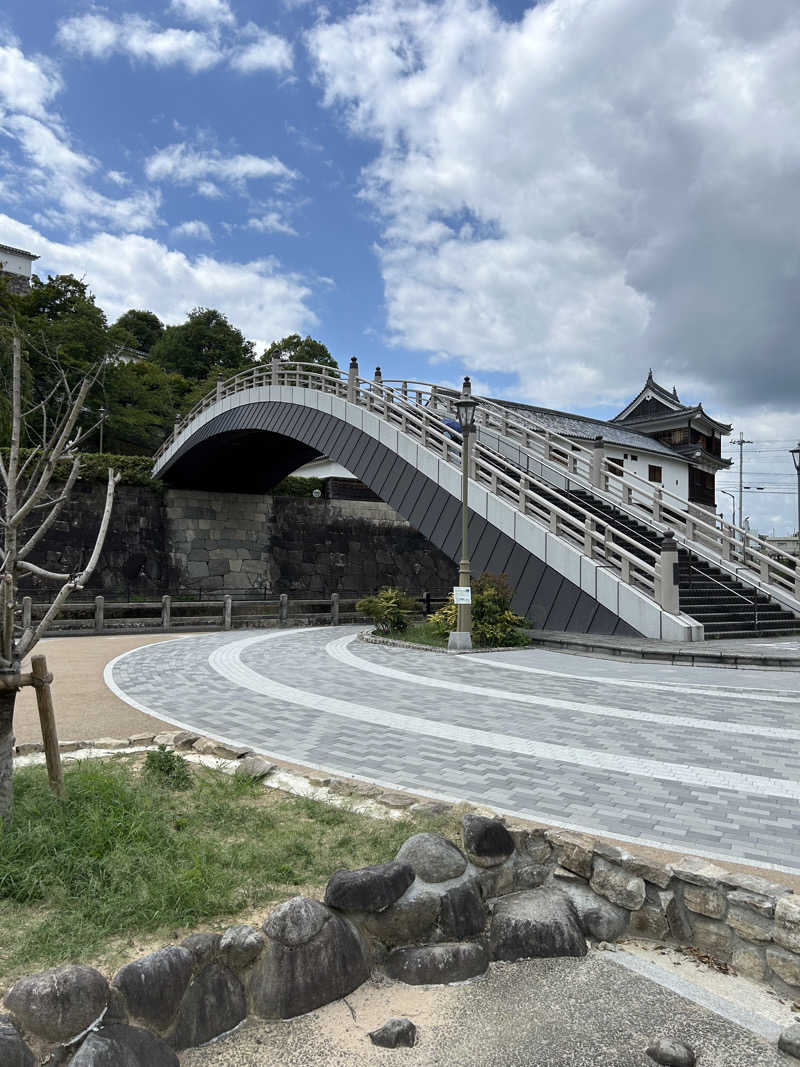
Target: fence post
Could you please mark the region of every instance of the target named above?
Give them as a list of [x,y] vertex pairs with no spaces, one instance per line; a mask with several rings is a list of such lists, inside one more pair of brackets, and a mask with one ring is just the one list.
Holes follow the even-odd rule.
[[22,600],[22,627],[23,631],[31,627],[32,615],[32,598],[26,595]]
[[355,403],[357,398],[359,370],[357,359],[354,355],[350,361],[348,372],[347,389],[347,400],[351,402]]
[[330,598],[331,602],[331,625],[339,625],[339,593],[332,593]]
[[284,625],[288,620],[288,594],[281,594],[279,601],[279,622]]
[[585,520],[584,535],[584,553],[589,559],[593,559],[594,545],[594,540],[593,535],[595,528],[595,521],[588,515]]
[[652,516],[654,521],[660,522],[662,518],[663,491],[660,487],[654,490],[652,509]]
[[99,633],[103,631],[104,627],[104,596],[97,596],[95,599],[95,603],[94,624],[95,632]]
[[661,540],[661,552],[659,564],[660,578],[660,604],[665,611],[671,614],[679,614],[678,558],[678,546],[672,530],[667,530]]
[[223,629],[227,631],[231,629],[232,625],[232,598],[229,594],[224,596],[223,605]]
[[63,796],[64,792],[63,770],[60,755],[50,683],[52,678],[47,669],[46,659],[45,655],[33,655],[31,662],[31,666],[35,689],[50,787],[56,795]]
[[423,615],[427,617],[430,613],[431,609],[431,595],[429,591],[425,591],[422,595]]
[[161,620],[161,626],[162,630],[167,631],[170,629],[171,621],[171,598],[168,594],[162,597]]
[[602,435],[597,435],[594,440],[591,464],[590,480],[593,487],[603,489],[603,464],[605,456],[604,447],[604,440]]

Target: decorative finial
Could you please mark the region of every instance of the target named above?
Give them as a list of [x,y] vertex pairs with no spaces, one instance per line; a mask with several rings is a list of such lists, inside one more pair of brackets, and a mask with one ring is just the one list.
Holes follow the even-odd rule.
[[675,385],[673,385],[672,394],[674,399],[679,400],[679,399]]
[[462,389],[462,393],[466,395],[471,395],[471,381],[469,376],[465,376],[464,379]]
[[358,357],[352,356],[350,360],[350,367],[353,368],[357,368],[358,365],[357,358]]
[[653,381],[653,375],[652,368],[650,368],[648,372],[648,381]]

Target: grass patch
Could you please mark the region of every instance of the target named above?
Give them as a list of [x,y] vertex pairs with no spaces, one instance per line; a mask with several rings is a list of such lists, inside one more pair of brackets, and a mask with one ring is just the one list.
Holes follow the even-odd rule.
[[44,767],[28,767],[15,772],[15,815],[0,832],[0,978],[70,960],[82,960],[106,949],[115,939],[195,926],[295,894],[300,887],[323,886],[332,872],[339,867],[354,868],[391,859],[405,838],[423,828],[453,833],[452,818],[380,820],[304,798],[291,797],[241,778],[191,765],[191,788],[173,789],[170,774],[144,773],[129,760],[97,761],[77,762],[65,768],[66,797],[60,802],[50,792]]
[[424,624],[409,624],[405,631],[391,631],[386,634],[380,634],[377,630],[373,632],[375,636],[387,637],[393,640],[403,641],[416,644],[422,644],[434,647],[447,648],[448,642],[448,637],[434,633]]

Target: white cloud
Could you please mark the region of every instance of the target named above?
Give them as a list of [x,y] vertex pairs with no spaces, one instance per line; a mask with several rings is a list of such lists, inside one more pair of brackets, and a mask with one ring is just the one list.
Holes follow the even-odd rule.
[[193,30],[160,27],[151,21],[135,14],[127,15],[116,21],[100,14],[85,14],[68,19],[59,26],[57,38],[63,47],[78,55],[87,55],[104,60],[116,53],[128,54],[132,58],[159,66],[182,64],[195,73],[211,68],[221,62],[225,55],[214,35]]
[[234,24],[235,16],[226,0],[171,0],[170,10],[187,20],[205,22],[212,25],[223,24]]
[[248,43],[240,45],[233,53],[230,64],[235,70],[246,74],[264,70],[272,70],[279,72],[291,70],[293,65],[293,57],[291,45],[283,38],[251,24],[243,30],[243,36],[252,38]]
[[296,236],[297,232],[291,225],[282,218],[279,212],[275,211],[270,211],[262,216],[250,218],[247,224],[248,228],[264,233],[281,233],[287,235]]
[[40,217],[50,223],[74,229],[84,223],[110,225],[121,229],[150,227],[156,219],[160,196],[157,191],[145,190],[117,199],[105,195],[92,188],[91,180],[98,167],[95,160],[75,149],[57,112],[53,110],[52,101],[61,88],[60,77],[47,59],[26,57],[13,45],[0,46],[0,120],[3,132],[16,143],[24,161],[7,164],[22,184],[15,197],[19,203],[24,196],[46,206],[40,209]]
[[46,116],[48,105],[61,89],[61,79],[52,63],[47,58],[28,59],[14,43],[0,46],[0,104],[12,111],[16,111],[41,118]]
[[250,154],[240,154],[225,157],[216,149],[204,149],[194,148],[180,141],[156,152],[146,161],[145,170],[147,177],[152,181],[168,181],[180,184],[200,183],[199,191],[206,195],[218,195],[217,181],[240,186],[247,181],[270,178],[285,181],[297,178],[296,173],[288,168],[276,157],[262,157]]
[[105,60],[116,54],[126,54],[132,59],[161,67],[181,64],[193,73],[206,71],[224,62],[239,72],[247,74],[265,70],[283,72],[292,69],[293,57],[291,43],[251,22],[239,29],[230,7],[220,0],[175,0],[170,8],[185,18],[207,23],[207,27],[201,30],[164,27],[138,14],[128,14],[115,18],[95,12],[71,17],[61,22],[57,34],[58,43],[73,54]]
[[201,220],[188,220],[174,227],[171,232],[175,236],[185,236],[207,241],[212,241],[212,234],[208,224]]
[[519,395],[557,407],[621,403],[641,384],[648,366],[713,411],[779,403],[797,387],[797,338],[800,334],[800,214],[797,210],[797,176],[800,171],[800,9],[797,5],[685,0],[554,0],[534,6],[517,22],[506,21],[484,0],[370,0],[340,20],[320,22],[306,38],[330,107],[340,108],[353,134],[376,144],[375,158],[363,175],[363,192],[382,222],[379,256],[385,285],[389,324],[397,343],[462,361],[470,369],[517,374]]
[[284,272],[273,258],[262,258],[247,263],[229,262],[204,255],[190,257],[155,240],[134,234],[120,236],[100,232],[83,241],[66,244],[50,241],[35,229],[0,213],[0,229],[8,243],[34,251],[42,257],[36,266],[39,275],[69,273],[84,277],[111,321],[130,307],[149,308],[168,324],[183,322],[192,306],[216,307],[258,345],[267,345],[272,338],[312,330],[318,320],[307,305],[312,291],[302,276]]

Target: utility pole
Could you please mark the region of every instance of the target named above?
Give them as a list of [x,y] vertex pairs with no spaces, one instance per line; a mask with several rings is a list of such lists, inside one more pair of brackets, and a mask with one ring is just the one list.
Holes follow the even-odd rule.
[[743,514],[743,446],[754,442],[744,439],[742,431],[738,439],[731,442],[739,447],[739,477],[738,500],[738,513],[740,517],[740,522]]

